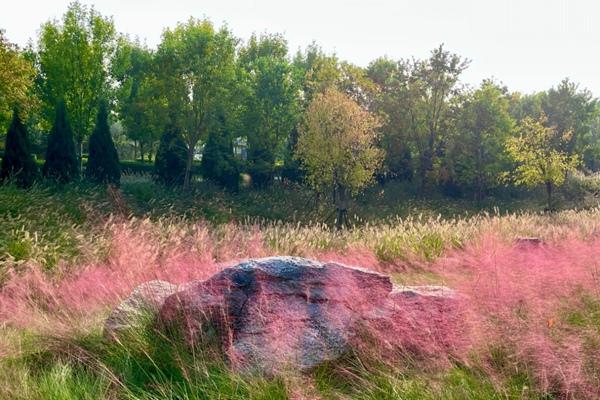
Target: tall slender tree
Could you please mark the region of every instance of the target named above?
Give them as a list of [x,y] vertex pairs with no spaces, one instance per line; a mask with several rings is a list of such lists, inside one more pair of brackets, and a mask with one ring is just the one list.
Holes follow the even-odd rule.
[[418,172],[422,191],[424,191],[429,177],[434,173],[440,157],[444,150],[445,137],[448,132],[448,114],[452,97],[458,94],[460,89],[459,78],[462,72],[468,67],[469,61],[444,49],[442,45],[432,51],[429,59],[412,62],[410,76],[408,81],[409,87],[408,107],[410,115],[410,127],[412,139],[415,146],[418,158]]
[[248,132],[248,167],[254,184],[261,186],[269,185],[273,180],[276,162],[285,149],[286,143],[299,119],[299,87],[295,79],[292,66],[287,57],[287,43],[284,38],[278,35],[264,35],[260,37],[252,36],[247,45],[240,50],[239,62],[244,75],[244,80],[247,91],[245,106],[244,125]]
[[89,156],[86,171],[87,177],[92,181],[98,183],[107,183],[119,186],[121,173],[118,156],[110,131],[108,120],[108,108],[106,102],[102,101],[99,107],[97,122],[89,141]]
[[39,89],[46,111],[47,117],[50,121],[53,110],[59,100],[64,100],[74,132],[81,168],[84,143],[92,131],[100,99],[110,97],[111,87],[109,80],[109,62],[114,52],[116,36],[113,21],[100,15],[94,8],[89,8],[76,1],[70,4],[61,21],[50,21],[42,26],[38,43],[39,51],[39,66],[40,70]]
[[0,172],[0,182],[7,180],[11,180],[21,187],[29,187],[34,181],[37,175],[38,171],[37,167],[30,151],[30,145],[26,128],[23,124],[16,109],[13,112],[13,118],[6,137],[4,157],[3,156]]
[[176,125],[181,131],[181,136],[186,143],[188,151],[184,179],[184,189],[190,188],[192,168],[195,153],[199,143],[207,138],[208,134],[218,123],[219,111],[227,100],[235,82],[235,48],[237,41],[226,27],[217,30],[209,20],[199,20],[191,19],[187,22],[178,24],[176,28],[164,32],[163,37],[156,54],[156,63],[162,82],[168,89],[166,90],[172,124]]
[[55,120],[51,131],[48,140],[45,163],[43,167],[43,173],[46,178],[62,183],[66,183],[74,180],[79,177],[79,164],[73,139],[73,134],[68,120],[66,106],[64,101],[59,101],[56,110]]
[[116,91],[117,105],[116,109],[123,124],[127,138],[134,142],[134,156],[139,148],[141,161],[152,158],[153,149],[158,141],[168,121],[167,104],[165,91],[166,87],[160,83],[155,70],[154,52],[137,41],[131,41],[126,38],[120,38],[118,47],[111,71],[119,86]]

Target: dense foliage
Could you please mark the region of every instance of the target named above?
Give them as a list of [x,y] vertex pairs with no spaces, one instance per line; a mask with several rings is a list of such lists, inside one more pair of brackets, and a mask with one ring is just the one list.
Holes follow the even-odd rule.
[[32,156],[27,131],[21,120],[17,110],[13,111],[13,118],[7,134],[4,154],[1,165],[0,172],[0,181],[8,180],[13,181],[20,187],[27,187],[31,186],[37,175],[38,169]]
[[[55,140],[48,133],[57,105],[63,98],[77,148],[81,170],[87,158],[84,149],[89,148],[94,120],[100,99],[106,99],[116,112],[109,128],[120,159],[164,162],[165,145],[159,146],[164,131],[177,131],[186,153],[182,185],[187,189],[203,178],[235,190],[242,174],[247,183],[263,189],[280,180],[310,184],[310,167],[299,162],[298,145],[302,124],[312,100],[334,89],[358,104],[355,113],[370,112],[380,120],[374,145],[383,158],[377,168],[369,168],[369,183],[383,185],[391,181],[410,181],[410,189],[430,198],[441,189],[446,195],[483,201],[487,197],[513,191],[521,181],[511,172],[527,169],[525,159],[534,154],[514,155],[514,141],[528,134],[528,117],[555,131],[546,148],[582,162],[564,171],[565,177],[574,172],[588,174],[600,170],[600,102],[586,89],[567,79],[547,91],[530,94],[514,92],[497,81],[486,79],[477,87],[469,87],[460,81],[471,61],[439,45],[424,59],[407,58],[395,60],[382,56],[363,68],[324,52],[315,42],[292,56],[285,37],[279,34],[252,35],[246,42],[234,36],[227,26],[217,26],[207,19],[190,19],[165,30],[157,48],[150,48],[142,42],[117,33],[112,19],[101,15],[97,10],[74,1],[60,19],[44,23],[34,44],[23,50],[9,43],[3,34],[0,41],[0,125],[15,104],[21,108],[34,150],[43,157],[43,149]],[[564,183],[559,178],[552,183],[554,189]],[[326,145],[315,150],[325,152]]]
[[64,101],[59,101],[56,110],[55,118],[53,126],[48,137],[48,142],[43,169],[43,173],[45,177],[58,182],[63,183],[71,182],[79,177],[80,169],[80,165],[77,159],[73,135],[67,113],[66,105]]
[[90,180],[99,183],[108,183],[118,185],[120,181],[121,174],[118,155],[110,131],[108,123],[108,111],[106,103],[102,102],[99,108],[96,126],[90,138],[89,145],[89,154],[86,169],[86,174]]
[[297,155],[308,171],[307,180],[317,192],[332,193],[337,212],[336,224],[339,228],[345,222],[349,199],[371,182],[381,160],[381,152],[376,146],[378,119],[367,111],[361,109],[358,104],[341,92],[331,89],[314,97],[307,109],[301,128],[297,148]]
[[171,125],[166,127],[165,131],[162,135],[155,160],[155,178],[160,182],[169,186],[176,185],[183,185],[186,173],[188,149],[179,132],[174,126]]

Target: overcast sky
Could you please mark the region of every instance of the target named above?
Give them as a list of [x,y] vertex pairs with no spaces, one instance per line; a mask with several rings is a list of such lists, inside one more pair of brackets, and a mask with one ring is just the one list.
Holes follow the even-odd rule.
[[[84,4],[92,4],[104,15],[113,16],[118,31],[145,39],[153,47],[159,42],[162,30],[190,17],[207,17],[217,24],[226,22],[238,37],[247,38],[254,32],[284,33],[293,52],[314,40],[329,52],[334,52],[341,58],[363,66],[379,56],[387,55],[392,58],[426,57],[431,49],[443,42],[449,50],[473,60],[465,74],[462,81],[475,86],[483,79],[493,77],[507,85],[510,89],[525,92],[544,90],[559,83],[566,76],[600,96],[600,1],[594,0],[409,0],[298,0],[294,1],[274,0],[98,0]],[[21,45],[37,35],[40,25],[49,19],[61,17],[67,7],[69,0],[15,0],[4,6],[0,15],[0,28],[5,30],[8,39]]]

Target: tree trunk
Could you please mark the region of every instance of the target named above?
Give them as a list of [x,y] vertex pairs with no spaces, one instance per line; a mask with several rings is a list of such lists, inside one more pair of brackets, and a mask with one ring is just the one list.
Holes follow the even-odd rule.
[[143,143],[144,142],[140,141],[140,157],[143,164],[144,161],[144,150]]
[[479,146],[477,153],[477,160],[476,164],[477,172],[477,180],[476,184],[477,186],[476,201],[478,206],[481,205],[483,198],[483,173],[482,168],[483,170],[482,163],[483,165],[482,156],[482,150]]
[[335,191],[336,220],[335,223],[337,230],[341,230],[345,226],[348,224],[347,217],[347,213],[349,198],[346,188],[338,185]]
[[190,187],[191,176],[191,172],[193,161],[194,151],[195,145],[193,146],[190,145],[188,149],[188,154],[185,173],[184,180],[183,189],[187,191]]
[[477,205],[480,206],[483,199],[483,179],[481,175],[479,174],[478,173],[477,180],[476,199]]
[[547,207],[548,211],[552,211],[552,198],[553,186],[552,182],[546,182],[547,202]]
[[78,139],[79,154],[80,172],[81,175],[83,172],[83,144],[82,139],[80,136]]

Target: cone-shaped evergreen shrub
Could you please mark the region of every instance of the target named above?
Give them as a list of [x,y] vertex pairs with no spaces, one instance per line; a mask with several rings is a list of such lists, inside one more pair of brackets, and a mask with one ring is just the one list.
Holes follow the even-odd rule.
[[304,178],[304,172],[301,167],[300,161],[295,158],[294,155],[298,139],[298,132],[297,128],[294,128],[291,133],[287,146],[284,157],[284,163],[283,168],[281,174],[283,178],[293,182],[302,182]]
[[210,132],[207,142],[204,148],[201,166],[203,175],[207,179],[214,181],[221,186],[230,190],[237,191],[239,187],[239,172],[238,163],[233,154],[233,148],[230,135],[224,130],[216,129]]
[[52,180],[62,183],[66,183],[74,180],[79,177],[79,164],[75,149],[72,131],[68,121],[66,107],[64,101],[60,101],[57,106],[55,121],[48,139],[48,144],[46,154],[46,160],[43,169],[44,176]]
[[30,144],[27,135],[26,127],[23,124],[16,109],[13,111],[13,118],[7,133],[5,145],[5,150],[0,171],[0,182],[9,181],[13,181],[20,187],[28,187],[32,185],[37,175],[38,170],[34,160],[30,151]]
[[121,173],[118,156],[110,131],[108,123],[108,108],[106,102],[102,101],[99,107],[98,115],[96,125],[89,141],[89,153],[86,171],[86,176],[92,181],[96,183],[106,183],[119,185]]
[[187,158],[187,147],[180,135],[177,129],[173,126],[168,126],[161,138],[155,161],[155,177],[157,181],[167,185],[183,185],[185,174]]

